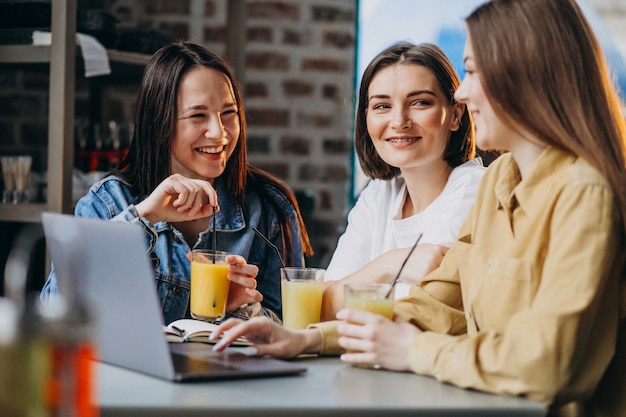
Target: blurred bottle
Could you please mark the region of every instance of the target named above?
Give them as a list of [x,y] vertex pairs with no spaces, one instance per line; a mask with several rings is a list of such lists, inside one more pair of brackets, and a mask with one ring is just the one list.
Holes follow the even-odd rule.
[[0,409],[2,417],[98,417],[99,411],[95,404],[95,376],[93,372],[95,353],[92,341],[91,318],[84,304],[77,294],[71,278],[66,279],[65,289],[69,289],[43,308],[37,293],[28,284],[28,272],[32,249],[42,236],[40,227],[25,227],[18,236],[6,263],[5,276],[5,292],[8,298],[0,300],[0,308],[14,312],[8,314],[12,319],[0,321]]

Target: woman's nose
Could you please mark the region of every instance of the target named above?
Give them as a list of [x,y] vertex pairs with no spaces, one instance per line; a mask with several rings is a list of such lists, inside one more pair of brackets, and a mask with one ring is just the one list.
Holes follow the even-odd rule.
[[454,98],[456,102],[462,103],[466,103],[467,101],[466,88],[466,79],[463,79],[463,80],[460,85],[457,89],[454,94]]
[[207,124],[205,133],[205,137],[210,138],[217,138],[222,139],[225,135],[225,129],[222,123],[220,113],[216,113],[214,114],[210,114],[207,121]]
[[395,129],[405,129],[411,126],[411,120],[407,113],[404,109],[394,111],[392,116],[391,127]]

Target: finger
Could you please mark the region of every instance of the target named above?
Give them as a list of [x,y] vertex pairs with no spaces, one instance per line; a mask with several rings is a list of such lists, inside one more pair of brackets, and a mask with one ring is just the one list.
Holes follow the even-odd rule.
[[358,365],[373,365],[378,363],[377,357],[374,353],[368,352],[351,352],[349,353],[345,353],[340,356],[340,360],[346,363]]
[[253,278],[243,276],[238,274],[232,273],[228,273],[227,278],[229,280],[232,282],[242,286],[246,288],[250,288],[252,289],[256,288],[257,284],[256,280]]
[[201,191],[201,195],[203,198],[203,204],[206,205],[215,206],[217,211],[218,209],[217,198],[217,194],[214,189],[208,181],[203,181],[198,184]]
[[225,259],[228,264],[232,266],[244,265],[247,263],[246,259],[242,256],[234,254],[229,254],[231,255],[227,255]]
[[[213,340],[215,340],[221,336],[220,341],[214,346],[214,350],[221,351],[235,341],[238,337],[246,337],[250,340],[253,340],[255,335],[261,334],[269,334],[271,331],[266,331],[267,325],[264,321],[258,319],[264,319],[264,317],[256,317],[247,321],[243,321],[236,319],[229,319],[220,325],[215,331],[219,331]],[[228,323],[232,320],[238,320],[234,323]],[[211,337],[214,337],[212,333]]]
[[263,299],[263,295],[258,290],[254,289],[250,289],[246,288],[245,291],[251,298],[251,302],[250,300],[249,303],[257,303],[262,301]]
[[222,336],[225,331],[234,327],[243,322],[242,320],[234,318],[230,318],[218,325],[216,329],[213,331],[209,337],[210,340],[217,340],[221,336]]
[[[251,278],[255,278],[258,274],[259,270],[256,265],[244,264],[235,264],[229,263],[229,272],[231,272],[243,276]],[[228,263],[228,256],[227,261]]]
[[346,308],[339,310],[336,316],[337,319],[347,321],[351,323],[361,324],[366,324],[383,317],[377,314],[361,310]]

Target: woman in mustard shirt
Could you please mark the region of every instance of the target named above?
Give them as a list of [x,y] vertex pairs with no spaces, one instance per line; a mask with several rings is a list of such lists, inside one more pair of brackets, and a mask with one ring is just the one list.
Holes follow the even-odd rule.
[[481,5],[466,18],[468,37],[464,53],[465,77],[454,98],[467,105],[474,118],[478,148],[508,150],[490,166],[480,185],[476,202],[462,228],[456,245],[447,252],[440,267],[411,289],[410,297],[395,303],[395,322],[370,313],[345,309],[336,314],[340,322],[320,323],[307,330],[292,333],[264,319],[245,323],[227,322],[218,331],[226,336],[217,346],[218,350],[242,334],[253,340],[258,354],[288,357],[304,352],[340,354],[346,363],[379,364],[382,368],[428,375],[457,386],[500,394],[524,396],[547,404],[551,415],[626,415],[624,380],[625,247],[626,225],[626,124],[597,40],[575,0],[493,0]]

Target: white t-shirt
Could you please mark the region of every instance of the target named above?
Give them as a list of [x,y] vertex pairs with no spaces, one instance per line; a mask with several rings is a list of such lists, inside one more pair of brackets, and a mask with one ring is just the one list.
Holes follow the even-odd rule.
[[[480,181],[485,171],[481,158],[477,157],[453,169],[441,194],[422,212],[401,220],[401,212],[407,193],[405,181],[402,176],[389,180],[371,180],[361,193],[355,205],[349,213],[347,228],[340,238],[324,277],[324,281],[334,281],[356,272],[381,254],[392,249],[412,246],[419,233],[423,234],[420,243],[440,244],[456,242],[460,228],[466,217],[475,199]],[[410,285],[399,282],[395,290],[396,299],[407,295]]]

